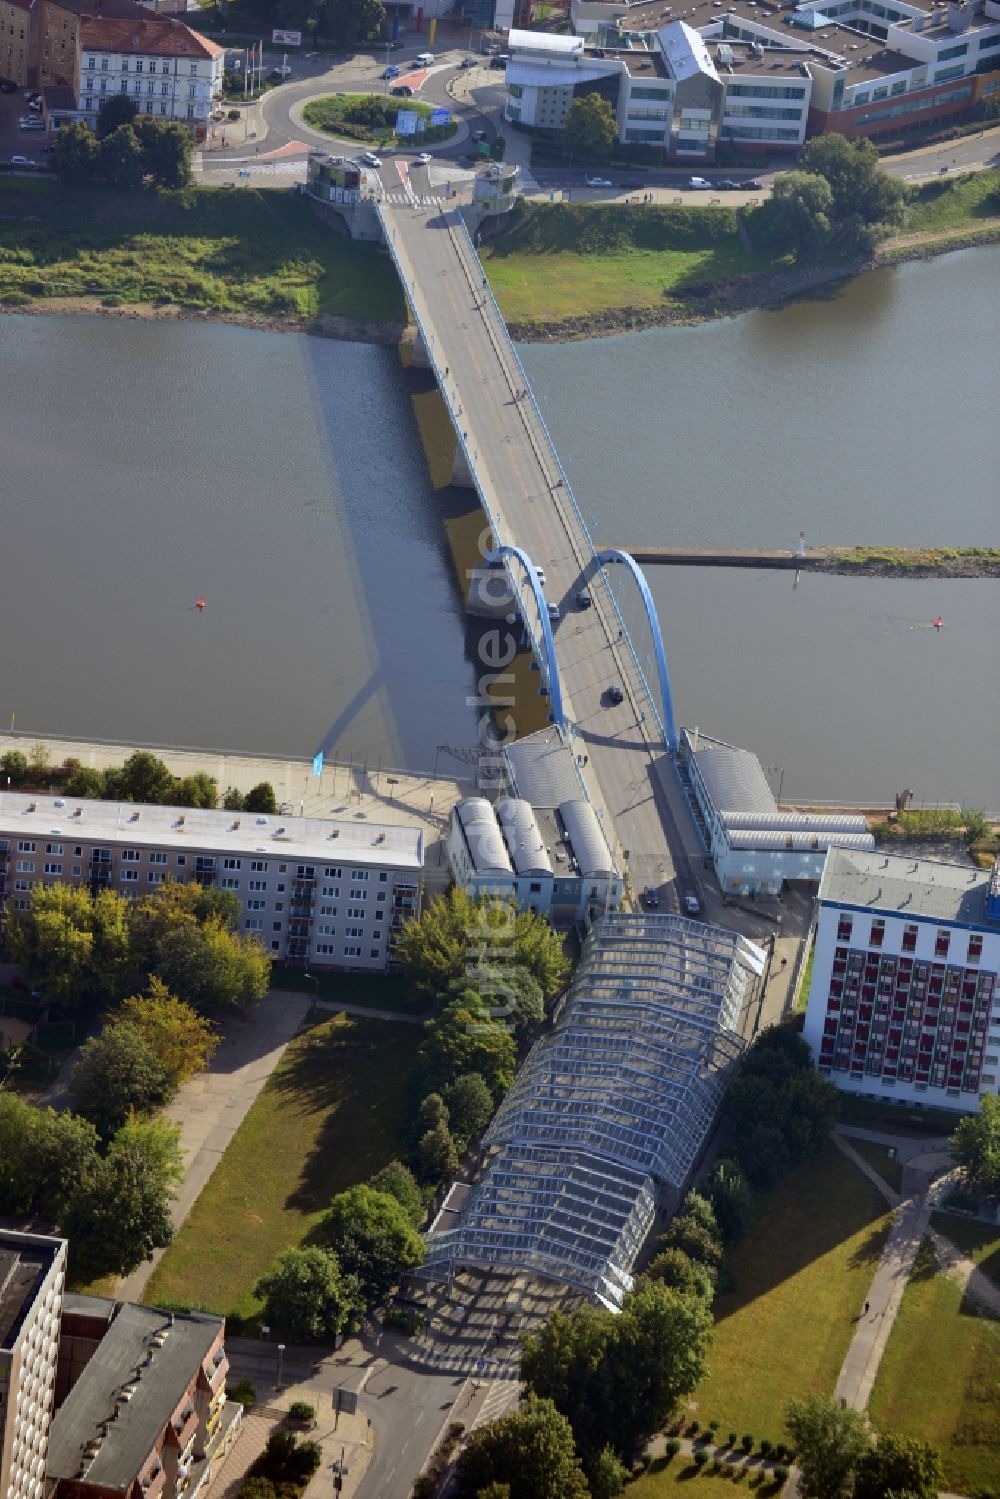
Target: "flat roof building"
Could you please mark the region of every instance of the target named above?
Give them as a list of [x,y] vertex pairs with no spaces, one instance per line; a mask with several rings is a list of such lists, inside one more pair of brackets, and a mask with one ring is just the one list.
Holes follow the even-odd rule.
[[60,1322],[68,1245],[64,1239],[11,1231],[0,1231],[0,1495],[5,1499],[42,1499],[47,1492],[46,1467],[54,1405]]
[[393,934],[418,907],[424,858],[424,835],[421,828],[366,820],[331,819],[182,808],[3,792],[0,796],[0,903],[26,910],[34,885],[60,882],[115,889],[134,896],[169,880],[195,880],[235,892],[242,903],[241,931],[257,937],[277,961],[379,972],[390,963]]
[[993,903],[1000,884],[1000,860],[991,871],[890,854],[831,848],[821,882],[811,983],[804,1032],[819,1069],[843,1090],[902,1103],[974,1112],[983,1093],[997,1093],[1000,1076],[1000,909]]

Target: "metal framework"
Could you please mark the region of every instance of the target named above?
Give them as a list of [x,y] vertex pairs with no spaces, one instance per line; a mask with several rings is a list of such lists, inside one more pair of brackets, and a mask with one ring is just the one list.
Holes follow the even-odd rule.
[[632,1285],[631,1268],[654,1219],[658,1200],[677,1200],[713,1126],[730,1073],[742,1050],[741,1023],[758,990],[765,954],[737,934],[672,915],[618,912],[607,915],[590,933],[563,1013],[552,1034],[536,1044],[483,1142],[495,1152],[454,1226],[430,1235],[427,1274],[448,1275],[461,1263],[535,1271],[563,1281],[616,1308]]
[[601,564],[616,563],[625,566],[638,587],[643,604],[652,637],[662,704],[662,716],[661,721],[670,754],[675,752],[677,741],[671,692],[664,643],[656,609],[644,574],[630,554],[618,549],[606,549],[597,554],[597,561]]
[[[547,669],[547,685],[549,693],[552,720],[561,727],[565,727],[565,722],[558,666],[546,601],[535,568],[528,555],[522,548],[509,544],[501,544],[486,555],[486,562],[514,558],[520,563],[533,594],[539,618]],[[529,623],[524,620],[526,629]]]

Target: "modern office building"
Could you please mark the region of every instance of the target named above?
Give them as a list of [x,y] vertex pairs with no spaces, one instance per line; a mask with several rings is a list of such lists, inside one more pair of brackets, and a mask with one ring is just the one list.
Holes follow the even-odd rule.
[[486,1166],[473,1186],[454,1191],[430,1231],[424,1277],[449,1280],[460,1267],[534,1274],[565,1284],[616,1310],[632,1284],[632,1266],[660,1208],[676,1208],[712,1129],[730,1075],[748,1036],[765,968],[765,953],[736,933],[676,916],[615,912],[597,922],[589,934],[565,1004],[551,1034],[537,1042],[485,1136]]
[[0,1231],[0,1499],[41,1499],[48,1494],[46,1468],[52,1418],[54,1409],[60,1321],[66,1266],[66,1240],[24,1233]]
[[874,849],[874,840],[863,816],[848,814],[818,814],[779,810],[758,758],[749,751],[681,729],[678,763],[699,830],[711,855],[721,890],[729,895],[780,895],[785,884],[792,881],[820,882],[828,849],[835,846],[867,851]]
[[277,961],[298,965],[380,971],[389,964],[394,933],[419,908],[425,836],[420,828],[355,820],[336,820],[143,805],[0,792],[0,904],[26,910],[35,884],[65,882],[136,895],[169,880],[195,880],[235,892],[242,904],[241,930],[258,938]]
[[64,1307],[59,1389],[69,1385],[51,1425],[46,1470],[52,1499],[193,1499],[206,1488],[214,1468],[228,1451],[239,1428],[243,1408],[226,1400],[226,1359],[223,1319],[202,1314],[176,1314],[101,1298],[68,1296]]
[[836,848],[829,852],[819,894],[814,959],[804,1034],[820,1070],[843,1090],[891,1101],[971,1112],[985,1093],[997,1093],[1000,1070],[1000,860],[990,872],[933,861]]
[[969,0],[944,7],[901,0],[874,7],[869,0],[806,0],[797,6],[741,0],[698,0],[682,9],[651,0],[633,5],[612,0],[573,0],[574,36],[557,36],[512,29],[507,80],[506,118],[523,125],[560,130],[573,99],[598,92],[612,107],[621,144],[653,146],[674,160],[711,161],[720,146],[746,153],[798,149],[808,136],[830,130],[890,141],[918,127],[960,119],[1000,91],[1000,0]]

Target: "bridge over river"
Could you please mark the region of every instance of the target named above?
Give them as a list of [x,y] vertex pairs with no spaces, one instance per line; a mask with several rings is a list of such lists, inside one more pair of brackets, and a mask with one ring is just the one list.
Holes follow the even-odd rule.
[[[661,886],[661,902],[676,909],[675,877],[700,850],[670,760],[675,731],[666,664],[652,602],[641,573],[626,553],[597,553],[485,277],[459,207],[426,205],[399,195],[399,202],[384,197],[376,207],[384,236],[409,301],[425,351],[451,415],[468,468],[508,574],[549,695],[552,717],[564,724],[584,765],[590,793],[611,841],[630,868],[634,887]],[[611,565],[625,568],[645,602],[654,649],[633,643],[606,574]],[[575,601],[584,587],[592,594],[593,608],[581,609]],[[546,603],[558,604],[561,617],[550,625]],[[609,701],[608,687],[622,687],[622,703]],[[533,569],[545,573],[544,600]],[[654,660],[657,668],[647,672],[642,661]]]

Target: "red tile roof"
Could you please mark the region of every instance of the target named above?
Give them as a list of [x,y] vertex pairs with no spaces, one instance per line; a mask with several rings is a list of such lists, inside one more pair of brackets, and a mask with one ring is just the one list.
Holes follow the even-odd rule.
[[209,40],[172,16],[144,12],[139,16],[124,17],[104,14],[86,14],[81,17],[81,47],[110,53],[198,58],[216,58],[223,54],[224,48]]

